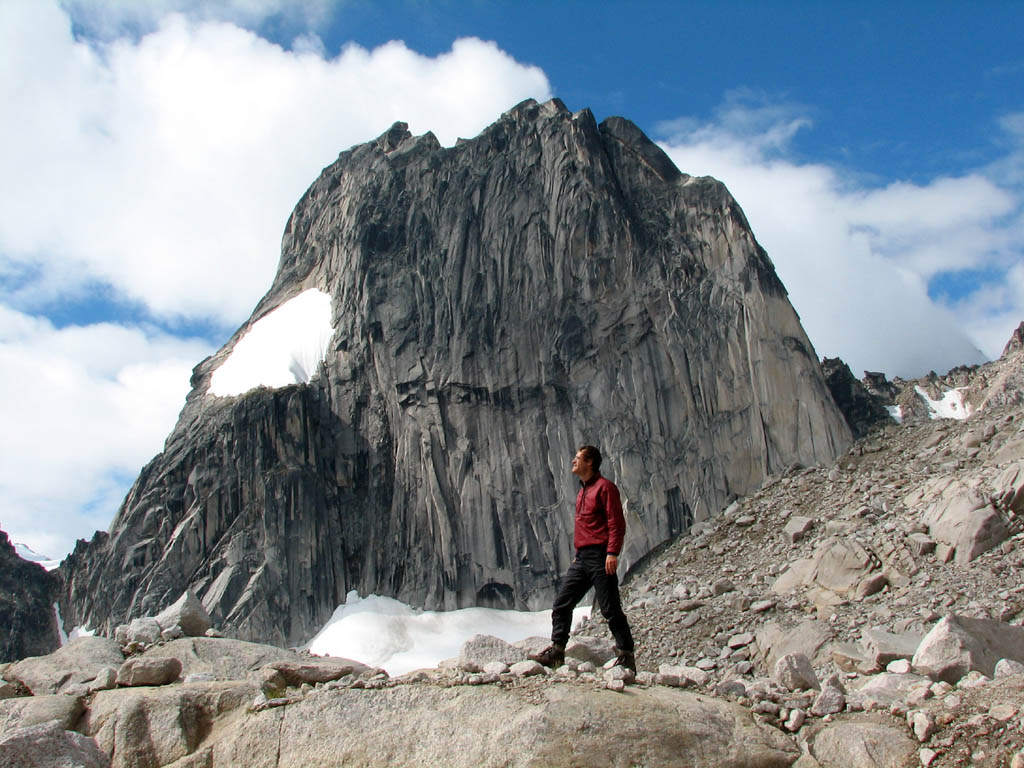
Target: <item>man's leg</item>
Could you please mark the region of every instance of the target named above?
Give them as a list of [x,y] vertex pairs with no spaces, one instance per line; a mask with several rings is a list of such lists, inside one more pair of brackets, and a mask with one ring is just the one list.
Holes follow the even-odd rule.
[[572,623],[573,610],[591,587],[591,579],[579,556],[577,556],[566,573],[553,604],[552,615],[552,644],[564,649],[568,641]]
[[605,571],[605,554],[601,552],[585,558],[585,565],[595,590],[595,601],[608,624],[616,645],[621,652],[633,653],[634,642],[627,619],[622,608],[617,574],[608,575]]

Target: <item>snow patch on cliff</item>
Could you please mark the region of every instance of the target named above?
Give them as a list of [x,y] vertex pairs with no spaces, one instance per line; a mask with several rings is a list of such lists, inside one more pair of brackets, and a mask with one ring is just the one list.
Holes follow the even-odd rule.
[[963,420],[967,418],[972,411],[971,406],[964,399],[965,388],[956,388],[947,390],[939,400],[933,400],[921,386],[915,386],[915,391],[928,404],[930,419],[950,418]]
[[212,374],[209,394],[222,397],[242,394],[257,387],[276,388],[298,383],[308,383],[326,356],[334,330],[332,323],[330,295],[316,289],[309,289],[289,300],[255,322],[237,343],[228,357]]

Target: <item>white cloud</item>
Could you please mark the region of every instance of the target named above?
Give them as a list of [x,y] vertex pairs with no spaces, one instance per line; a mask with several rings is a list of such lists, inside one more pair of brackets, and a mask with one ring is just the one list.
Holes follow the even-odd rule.
[[193,365],[212,351],[206,343],[112,324],[55,328],[49,321],[0,307],[0,423],[4,424],[4,439],[0,444],[0,528],[38,552],[60,558],[73,546],[75,538],[90,536],[93,530],[106,528],[139,468],[159,451],[183,404]]
[[0,251],[8,262],[67,264],[69,273],[88,273],[161,316],[212,317],[231,326],[243,320],[270,283],[277,262],[281,233],[291,208],[320,171],[339,151],[378,135],[396,120],[405,120],[416,134],[432,129],[444,144],[475,134],[513,104],[527,97],[549,98],[550,86],[540,69],[520,65],[492,43],[462,38],[447,53],[427,58],[394,41],[371,51],[352,45],[328,61],[315,52],[289,52],[240,27],[218,22],[194,23],[181,14],[163,17],[155,31],[137,40],[124,38],[102,45],[75,41],[68,16],[51,3],[15,1],[0,6],[0,102],[10,106],[0,118],[0,176],[20,181],[0,191]]
[[[0,186],[0,409],[6,435],[0,455],[0,526],[39,552],[62,557],[77,539],[107,526],[142,464],[158,452],[183,403],[192,366],[211,351],[204,342],[181,340],[154,330],[104,324],[59,329],[35,314],[71,299],[95,300],[98,291],[160,319],[211,322],[232,328],[244,320],[272,281],[286,218],[301,194],[338,152],[378,135],[400,119],[416,134],[431,129],[445,145],[475,134],[519,100],[551,96],[543,71],[519,64],[492,43],[463,38],[438,57],[423,56],[396,42],[369,51],[353,44],[329,60],[313,31],[334,3],[279,0],[169,0],[151,3],[68,0],[76,23],[55,0],[5,0],[0,12],[0,178],[18,181]],[[234,24],[255,28],[268,20],[292,25],[300,36],[288,51]]]
[[746,118],[737,104],[730,102],[723,115],[709,124],[688,120],[663,124],[660,129],[674,132],[663,146],[681,170],[692,175],[710,175],[723,181],[743,208],[757,238],[768,252],[820,356],[841,356],[854,371],[879,370],[891,375],[918,376],[932,369],[943,372],[956,365],[981,361],[976,348],[994,358],[1024,313],[1024,292],[1014,298],[1004,289],[996,302],[991,285],[947,306],[928,297],[928,283],[940,273],[1010,269],[1021,261],[1024,243],[1020,226],[1020,196],[985,172],[936,179],[925,185],[898,182],[876,188],[837,168],[787,159],[787,143],[798,129],[811,123],[793,116],[791,108],[756,109]]

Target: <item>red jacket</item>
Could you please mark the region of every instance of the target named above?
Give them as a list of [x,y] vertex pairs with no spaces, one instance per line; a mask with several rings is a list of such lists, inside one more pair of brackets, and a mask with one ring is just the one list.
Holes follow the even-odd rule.
[[574,544],[576,549],[597,544],[605,546],[607,554],[618,556],[622,547],[626,527],[618,490],[613,482],[596,473],[579,491],[576,501]]

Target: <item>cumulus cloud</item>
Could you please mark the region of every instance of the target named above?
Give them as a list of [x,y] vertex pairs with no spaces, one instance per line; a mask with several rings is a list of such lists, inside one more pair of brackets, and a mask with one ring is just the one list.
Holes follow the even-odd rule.
[[[395,41],[370,51],[353,44],[329,58],[314,31],[331,2],[294,3],[289,0],[165,0],[149,3],[84,0],[8,0],[0,6],[0,176],[8,181],[0,189],[0,414],[5,426],[0,467],[0,526],[37,551],[60,558],[75,541],[107,526],[142,464],[158,452],[184,401],[190,369],[211,350],[208,342],[177,338],[153,328],[104,323],[58,328],[45,316],[69,302],[105,300],[170,328],[193,323],[233,330],[248,314],[272,281],[286,218],[305,189],[340,151],[378,135],[401,119],[417,134],[431,129],[445,145],[475,134],[519,100],[551,97],[544,72],[517,62],[492,43],[470,38],[455,41],[450,51],[428,58]],[[250,31],[267,23],[296,30],[300,36],[285,48]]]
[[307,47],[300,52],[287,50],[231,23],[191,20],[180,13],[163,17],[154,31],[138,39],[124,37],[105,44],[76,40],[68,15],[54,4],[31,0],[0,5],[0,100],[10,107],[0,119],[0,174],[19,183],[5,185],[0,193],[0,252],[7,263],[33,264],[44,254],[48,266],[67,264],[67,274],[87,273],[162,317],[210,317],[230,326],[242,321],[272,280],[282,231],[291,207],[322,169],[343,149],[382,133],[395,120],[405,120],[416,133],[433,130],[442,143],[453,144],[458,136],[473,136],[513,103],[528,97],[549,98],[550,86],[540,69],[519,64],[492,43],[462,38],[447,53],[427,58],[394,41],[371,51],[352,44],[329,61]]
[[6,438],[0,443],[0,527],[36,551],[58,558],[71,549],[77,537],[89,537],[93,530],[106,528],[138,469],[159,451],[184,402],[192,366],[212,351],[208,343],[109,323],[57,328],[44,319],[0,307],[0,417]]
[[[981,171],[958,177],[939,177],[926,184],[899,182],[874,187],[840,168],[792,159],[789,149],[794,134],[813,125],[790,106],[744,108],[732,98],[715,120],[700,122],[690,119],[660,125],[664,148],[683,172],[713,176],[724,182],[742,206],[760,243],[766,248],[819,355],[843,357],[855,372],[877,370],[892,375],[916,376],[998,356],[1011,331],[1024,316],[1024,292],[1012,292],[1024,250],[1020,194],[989,172]],[[935,279],[952,280],[989,271],[997,277],[954,301],[945,302],[928,289]]]

